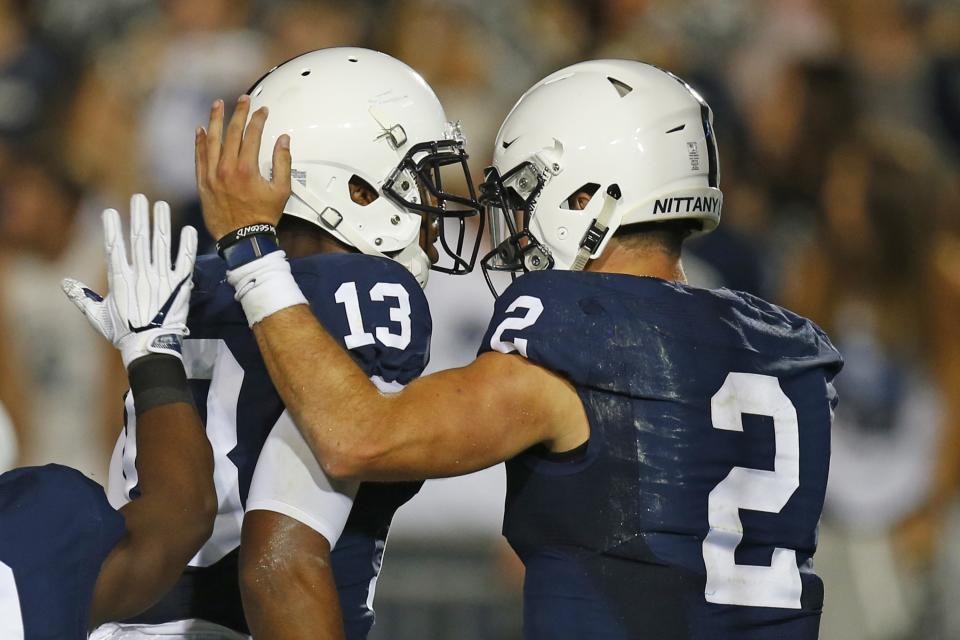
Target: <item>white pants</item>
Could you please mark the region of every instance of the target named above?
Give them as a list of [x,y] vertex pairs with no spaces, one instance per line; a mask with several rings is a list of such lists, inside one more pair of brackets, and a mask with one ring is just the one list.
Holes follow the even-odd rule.
[[183,620],[157,625],[151,625],[108,623],[98,628],[89,636],[89,640],[149,640],[157,638],[165,638],[169,640],[250,640],[250,637],[213,623],[200,620]]

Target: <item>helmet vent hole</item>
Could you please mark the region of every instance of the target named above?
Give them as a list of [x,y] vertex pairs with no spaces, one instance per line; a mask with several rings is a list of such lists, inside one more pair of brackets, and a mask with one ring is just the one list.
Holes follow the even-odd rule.
[[379,195],[376,189],[358,175],[352,175],[348,183],[349,195],[352,201],[361,206],[366,206],[378,199]]
[[260,85],[253,91],[252,96],[252,97],[256,97],[260,95],[263,91],[263,87],[264,86]]
[[352,56],[348,58],[348,60],[349,62],[354,63],[358,62],[358,58],[354,56]]
[[612,84],[617,91],[620,97],[624,97],[632,92],[633,88],[625,83],[617,79],[612,77],[607,77],[608,81]]
[[666,131],[667,134],[676,132],[684,130],[686,125],[684,123]]
[[580,210],[585,209],[587,205],[599,189],[600,185],[596,183],[586,183],[571,194],[565,199],[561,205],[561,209],[574,210]]
[[305,77],[310,75],[311,74],[311,70],[309,69],[305,69],[301,71],[300,75]]

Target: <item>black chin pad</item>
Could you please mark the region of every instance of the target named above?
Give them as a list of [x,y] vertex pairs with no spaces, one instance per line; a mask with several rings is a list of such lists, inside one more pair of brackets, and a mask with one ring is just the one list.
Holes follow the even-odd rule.
[[522,251],[518,244],[511,239],[506,239],[498,248],[498,255],[504,265],[510,265],[519,264],[521,261]]

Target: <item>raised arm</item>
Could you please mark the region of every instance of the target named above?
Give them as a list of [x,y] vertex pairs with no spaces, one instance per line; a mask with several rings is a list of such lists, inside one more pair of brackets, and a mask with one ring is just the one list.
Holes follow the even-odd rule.
[[155,205],[152,253],[148,202],[143,195],[135,195],[131,202],[131,242],[133,265],[127,263],[119,214],[113,210],[104,211],[105,242],[108,260],[109,292],[105,299],[78,281],[64,280],[64,290],[95,328],[119,349],[127,371],[137,411],[137,464],[140,496],[122,508],[127,532],[102,564],[91,605],[91,626],[136,615],[157,601],[173,585],[193,555],[211,535],[216,509],[212,452],[192,400],[180,354],[181,339],[187,333],[186,322],[196,249],[196,231],[188,226],[181,235],[180,252],[174,267],[170,263],[170,209],[162,202]]
[[[397,480],[458,475],[489,466],[540,443],[555,451],[573,449],[588,438],[589,428],[579,396],[565,379],[517,356],[495,353],[484,355],[469,366],[418,379],[400,393],[387,396],[380,393],[336,341],[329,336],[310,311],[282,253],[268,237],[251,243],[250,257],[264,256],[231,270],[228,275],[245,310],[274,383],[302,433],[329,476],[384,480]],[[213,105],[208,131],[198,130],[196,140],[197,179],[206,224],[213,237],[234,239],[277,223],[290,193],[290,140],[281,135],[273,152],[273,180],[262,179],[256,163],[266,114],[265,108],[254,113],[244,131],[250,101],[242,96],[223,136],[223,102]]]
[[193,402],[182,364],[175,356],[149,355],[132,362],[128,369],[137,412],[137,462],[139,497],[120,509],[126,520],[126,534],[103,563],[97,582],[91,607],[91,626],[136,615],[151,606],[174,585],[189,561],[212,534],[216,508],[212,452]]

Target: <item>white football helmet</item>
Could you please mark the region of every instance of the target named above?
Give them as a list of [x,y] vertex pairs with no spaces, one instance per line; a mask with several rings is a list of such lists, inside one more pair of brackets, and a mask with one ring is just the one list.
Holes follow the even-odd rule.
[[[492,250],[481,261],[489,284],[489,270],[520,272],[551,268],[579,270],[603,252],[611,236],[623,225],[678,220],[695,220],[697,232],[709,232],[718,225],[722,203],[717,148],[712,129],[712,111],[697,92],[676,76],[648,64],[626,60],[596,60],[571,65],[544,78],[522,96],[506,118],[496,138],[493,165],[487,171],[481,193],[491,224]],[[569,198],[582,190],[595,195],[582,210],[569,208]]]
[[[445,216],[459,219],[460,237],[448,243],[442,222],[437,230],[447,264],[431,267],[451,274],[472,271],[480,241],[464,252],[464,218],[481,214],[467,165],[467,156],[458,124],[448,122],[438,98],[422,77],[407,65],[385,54],[361,48],[330,48],[303,54],[272,69],[251,88],[251,114],[263,105],[269,108],[260,155],[260,171],[268,179],[272,171],[272,149],[279,135],[290,134],[292,162],[292,192],[283,213],[314,223],[340,241],[370,255],[384,256],[402,263],[424,286],[432,263],[420,243],[421,224],[437,224]],[[443,166],[462,171],[469,194],[459,195],[445,191],[441,173]],[[351,200],[349,184],[354,175],[373,188],[379,197],[364,206]]]

